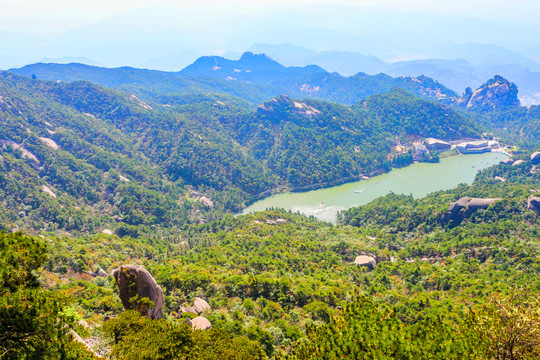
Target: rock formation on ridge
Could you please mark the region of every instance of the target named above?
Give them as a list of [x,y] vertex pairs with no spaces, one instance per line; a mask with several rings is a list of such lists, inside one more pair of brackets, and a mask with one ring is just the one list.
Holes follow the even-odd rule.
[[458,100],[458,104],[464,107],[488,111],[497,108],[519,106],[520,102],[517,96],[518,92],[517,86],[499,75],[495,75],[495,77],[489,80],[475,91],[473,92],[469,87],[465,90],[462,97]]

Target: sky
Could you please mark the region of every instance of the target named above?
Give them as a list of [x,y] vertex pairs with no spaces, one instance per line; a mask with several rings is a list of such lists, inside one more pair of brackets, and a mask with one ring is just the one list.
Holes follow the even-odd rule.
[[[90,1],[72,0],[0,0],[0,29],[26,33],[43,32],[48,33],[61,32],[77,26],[88,24],[106,17],[136,9],[159,6],[189,11],[201,11],[218,13],[222,16],[237,14],[246,14],[259,12],[269,8],[294,4],[307,6],[319,3],[328,3],[328,0],[297,0],[293,1],[279,0],[233,0],[225,1],[219,0],[185,1],[163,0],[95,0]],[[540,13],[540,2],[536,0],[382,0],[332,0],[332,4],[343,4],[361,7],[381,7],[390,9],[459,16],[483,19],[489,18],[502,19],[523,19],[534,20]]]
[[257,43],[279,44],[286,43],[321,51],[328,50],[350,51],[377,56],[386,61],[427,57],[439,57],[458,58],[444,49],[448,44],[469,42],[502,46],[540,62],[540,28],[537,24],[540,13],[540,1],[536,0],[267,0],[200,0],[196,1],[160,0],[0,0],[0,70],[43,60],[66,57],[83,58],[96,64],[108,66],[158,66],[167,62],[185,65],[200,55],[216,54],[236,56]]

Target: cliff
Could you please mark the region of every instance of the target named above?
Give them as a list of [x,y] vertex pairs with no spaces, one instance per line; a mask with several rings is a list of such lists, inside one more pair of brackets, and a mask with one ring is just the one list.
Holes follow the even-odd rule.
[[520,102],[517,96],[518,92],[518,88],[515,84],[510,82],[499,75],[495,75],[495,77],[484,84],[475,91],[473,92],[471,88],[467,88],[460,99],[458,99],[458,103],[463,107],[477,109],[484,111],[492,110],[497,108],[508,107],[513,107],[520,106]]

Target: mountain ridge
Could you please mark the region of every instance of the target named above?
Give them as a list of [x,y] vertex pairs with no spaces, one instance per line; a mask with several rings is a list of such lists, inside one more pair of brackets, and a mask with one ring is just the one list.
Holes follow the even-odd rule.
[[[237,61],[214,56],[201,57],[179,72],[168,72],[127,67],[115,68],[103,68],[77,64],[34,64],[9,71],[26,76],[35,76],[43,80],[60,81],[88,80],[101,85],[136,92],[139,96],[165,95],[175,93],[199,91],[200,92],[227,93],[247,100],[256,104],[267,99],[284,93],[294,97],[310,97],[322,100],[338,102],[351,105],[362,98],[389,91],[393,87],[400,86],[418,96],[436,98],[444,98],[458,97],[453,91],[426,77],[410,78],[393,78],[385,74],[371,75],[360,73],[350,77],[344,77],[336,73],[330,73],[318,66],[286,67],[263,55],[256,55],[252,53],[246,53]],[[250,64],[258,65],[256,69],[242,68]],[[279,71],[265,71],[268,69],[276,69]]]

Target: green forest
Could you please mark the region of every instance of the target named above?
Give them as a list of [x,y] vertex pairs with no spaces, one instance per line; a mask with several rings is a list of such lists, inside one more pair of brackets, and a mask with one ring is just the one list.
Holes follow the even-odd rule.
[[[540,191],[540,173],[532,152],[540,150],[537,134],[540,115],[536,106],[477,111],[417,96],[399,87],[352,102],[294,98],[284,95],[268,98],[258,105],[232,92],[141,92],[134,95],[125,89],[111,89],[85,81],[51,82],[0,72],[0,359],[389,359],[540,359],[540,214],[533,201]],[[394,193],[340,213],[336,225],[290,211],[272,209],[248,215],[236,215],[246,205],[277,190],[311,189],[388,171],[411,161],[409,153],[393,160],[389,157],[396,140],[433,137],[450,141],[466,138],[479,139],[484,132],[499,138],[513,150],[514,165],[502,163],[479,172],[474,182],[419,198]],[[112,271],[126,264],[139,265],[148,271],[164,294],[163,318],[153,320],[132,309],[125,309],[121,286]],[[496,200],[476,209],[454,207],[464,197]],[[134,309],[157,306],[145,296],[132,299]],[[191,329],[199,314],[212,324],[208,330]],[[362,266],[354,263],[360,254],[372,258],[376,266]],[[196,313],[186,310],[201,299],[208,305]]]

